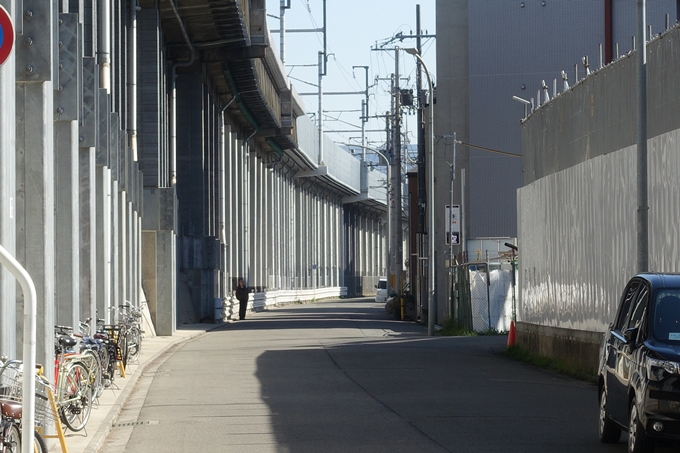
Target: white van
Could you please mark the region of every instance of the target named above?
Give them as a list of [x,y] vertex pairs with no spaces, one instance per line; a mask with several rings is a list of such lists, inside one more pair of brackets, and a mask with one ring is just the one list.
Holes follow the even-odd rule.
[[376,284],[376,290],[375,301],[378,303],[385,303],[387,300],[387,282],[386,278],[380,278],[378,284],[377,286]]

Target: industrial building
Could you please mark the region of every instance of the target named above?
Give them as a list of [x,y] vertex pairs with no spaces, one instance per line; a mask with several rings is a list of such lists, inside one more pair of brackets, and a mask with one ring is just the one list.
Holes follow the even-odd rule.
[[[631,51],[634,45],[636,0],[565,1],[547,0],[504,1],[500,0],[437,0],[437,83],[434,128],[436,145],[435,152],[435,229],[438,307],[440,317],[446,313],[448,247],[445,243],[445,204],[461,204],[462,244],[453,248],[454,258],[473,261],[507,250],[501,245],[508,239],[518,238],[519,255],[525,257],[536,240],[520,230],[527,222],[541,224],[539,219],[518,219],[518,189],[526,185],[537,159],[541,159],[541,139],[546,139],[555,131],[542,129],[532,117],[528,122],[532,134],[543,134],[529,139],[536,151],[530,156],[525,154],[523,132],[528,126],[519,124],[531,110],[541,106],[591,73]],[[658,34],[678,20],[678,3],[674,0],[647,1],[647,21],[650,36]],[[600,99],[591,100],[584,97],[579,105],[585,111],[595,102],[606,102]],[[473,146],[457,144],[454,157],[454,134],[459,141]],[[451,162],[455,162],[455,178],[452,185]],[[589,155],[595,155],[595,144],[589,143]],[[556,160],[567,159],[560,148]]]

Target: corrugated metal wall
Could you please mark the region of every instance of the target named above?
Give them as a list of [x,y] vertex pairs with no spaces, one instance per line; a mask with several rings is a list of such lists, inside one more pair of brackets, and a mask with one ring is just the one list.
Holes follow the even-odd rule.
[[[518,306],[518,319],[529,323],[602,332],[614,318],[622,288],[636,270],[636,186],[630,182],[636,179],[636,148],[632,146],[622,150],[592,159],[568,169],[543,178],[519,190],[518,196],[520,263],[520,302]],[[651,271],[680,272],[680,225],[680,180],[677,176],[680,171],[680,129],[654,138],[649,143],[649,248],[650,252],[649,267]]]
[[[518,306],[518,320],[542,325],[603,332],[614,316],[622,288],[636,270],[636,147],[630,129],[636,125],[635,92],[635,67],[630,58],[609,66],[534,113],[523,125],[523,143],[526,167],[536,171],[526,176],[530,183],[518,191],[518,209],[520,260],[520,302]],[[648,153],[649,203],[649,270],[669,272],[680,271],[680,246],[678,242],[680,209],[680,118],[676,113],[680,107],[680,96],[676,90],[680,82],[679,29],[675,29],[649,44],[648,77],[649,132]]]

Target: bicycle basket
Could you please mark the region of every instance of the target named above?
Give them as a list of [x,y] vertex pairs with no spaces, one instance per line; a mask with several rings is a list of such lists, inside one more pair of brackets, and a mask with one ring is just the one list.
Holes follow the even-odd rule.
[[[0,399],[10,400],[18,402],[23,402],[23,364],[20,362],[11,362],[0,367]],[[37,425],[45,426],[54,423],[54,415],[49,401],[48,392],[50,388],[49,383],[43,378],[36,376],[35,387],[35,421]]]

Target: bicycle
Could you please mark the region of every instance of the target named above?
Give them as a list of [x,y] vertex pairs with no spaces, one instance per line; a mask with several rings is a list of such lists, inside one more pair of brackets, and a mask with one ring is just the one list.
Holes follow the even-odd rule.
[[90,379],[90,371],[76,355],[67,356],[66,350],[74,347],[77,342],[75,338],[65,335],[60,335],[57,340],[60,351],[56,362],[55,378],[57,383],[55,387],[55,401],[61,421],[72,431],[79,431],[83,429],[88,421],[92,407],[92,385]]
[[87,318],[86,321],[80,323],[81,334],[83,332],[83,341],[87,344],[95,343],[97,346],[92,348],[98,353],[102,371],[103,387],[108,388],[113,384],[117,362],[120,358],[116,339],[118,330],[113,328],[116,326],[106,326],[103,319],[97,318],[96,333],[91,337],[86,335],[90,330],[91,318]]
[[[22,440],[21,437],[21,427],[22,405],[14,401],[0,399],[0,453],[21,453]],[[44,440],[37,430],[34,433],[35,444],[34,449],[34,453],[48,453],[48,449]]]
[[[97,399],[103,392],[104,388],[102,367],[100,354],[96,349],[100,346],[95,340],[91,339],[86,335],[77,334],[73,333],[73,328],[65,326],[55,326],[55,333],[57,336],[62,335],[70,336],[76,340],[76,347],[69,349],[66,353],[66,358],[70,360],[77,360],[88,369],[89,376],[88,380],[92,389],[93,399]],[[55,353],[58,360],[60,352],[56,349]]]
[[123,323],[126,327],[125,329],[126,339],[125,343],[126,347],[126,352],[124,362],[125,367],[128,362],[137,362],[140,354],[141,354],[142,340],[142,336],[143,332],[141,328],[142,308],[131,307],[130,304],[120,305]]
[[[21,453],[22,411],[22,395],[23,377],[22,362],[17,360],[8,360],[2,356],[0,360],[0,453]],[[34,433],[34,453],[47,453],[48,449],[39,431],[50,422],[51,413],[47,393],[48,386],[36,376],[36,384],[35,417],[36,429]]]

